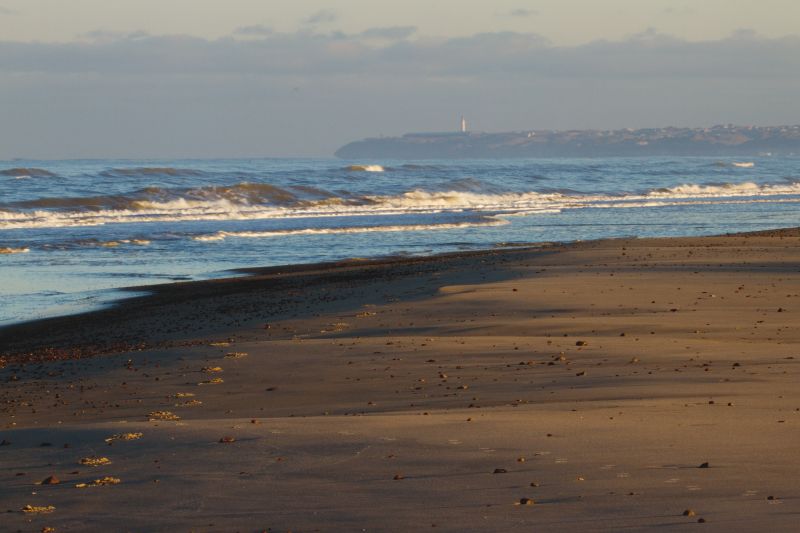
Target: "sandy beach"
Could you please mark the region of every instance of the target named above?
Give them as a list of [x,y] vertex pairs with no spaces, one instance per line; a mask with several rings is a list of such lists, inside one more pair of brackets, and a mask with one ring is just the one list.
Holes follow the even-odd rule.
[[609,240],[410,258],[250,270],[245,277],[165,285],[108,310],[0,328],[0,530],[5,531],[549,531],[680,531],[696,528],[713,531],[796,531],[800,522],[800,318],[800,229],[715,237]]

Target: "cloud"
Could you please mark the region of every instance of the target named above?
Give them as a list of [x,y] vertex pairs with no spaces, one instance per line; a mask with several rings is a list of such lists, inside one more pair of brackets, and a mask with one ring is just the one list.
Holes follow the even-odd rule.
[[86,35],[87,41],[66,43],[38,43],[0,42],[0,72],[99,72],[132,74],[247,74],[320,78],[328,76],[367,74],[371,75],[470,78],[480,79],[506,76],[515,79],[591,78],[598,79],[669,78],[678,79],[729,78],[800,79],[800,37],[789,37],[773,39],[763,38],[747,30],[740,30],[723,40],[691,42],[649,30],[620,41],[599,41],[572,47],[555,46],[537,34],[511,32],[485,33],[460,38],[406,40],[416,29],[412,27],[371,28],[359,34],[301,32],[280,34],[258,26],[236,30],[247,39],[232,37],[214,40],[178,35],[150,35],[144,32],[120,33],[96,31]]
[[104,42],[106,43],[142,39],[150,37],[150,34],[142,30],[130,32],[126,32],[102,30],[94,30],[81,35],[80,37],[86,40],[96,42]]
[[13,9],[2,6],[0,6],[0,16],[5,15],[17,15],[20,13],[19,12]]
[[359,34],[360,37],[393,40],[397,40],[404,39],[409,37],[417,32],[417,27],[413,26],[394,26],[392,27],[382,27],[370,28],[364,31]]
[[236,35],[245,36],[256,36],[260,37],[272,35],[275,31],[271,28],[260,24],[258,25],[253,25],[240,27],[235,29],[233,33]]
[[310,25],[324,24],[334,22],[338,19],[338,14],[334,10],[330,9],[322,9],[304,19],[303,23]]

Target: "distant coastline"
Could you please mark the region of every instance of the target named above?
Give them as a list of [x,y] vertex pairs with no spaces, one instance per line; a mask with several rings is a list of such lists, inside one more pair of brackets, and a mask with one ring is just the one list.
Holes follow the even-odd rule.
[[662,128],[607,130],[570,130],[566,131],[536,130],[496,133],[467,132],[411,133],[398,137],[369,138],[349,143],[336,151],[335,156],[344,159],[377,158],[406,159],[472,159],[495,158],[680,156],[720,156],[751,157],[777,155],[800,155],[800,125],[788,126],[748,126],[720,125],[707,128]]

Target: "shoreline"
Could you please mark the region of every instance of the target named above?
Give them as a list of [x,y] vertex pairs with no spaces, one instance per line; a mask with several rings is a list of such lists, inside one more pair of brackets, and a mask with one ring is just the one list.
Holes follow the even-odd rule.
[[[352,258],[338,261],[230,269],[234,276],[117,288],[120,298],[100,308],[73,314],[54,316],[0,326],[0,357],[28,355],[33,361],[109,353],[179,341],[180,335],[164,335],[152,343],[131,343],[134,337],[141,336],[141,332],[121,335],[115,343],[94,344],[77,338],[87,333],[68,334],[76,328],[84,326],[92,337],[98,327],[89,323],[138,320],[151,310],[195,300],[208,300],[216,297],[235,296],[253,290],[263,290],[265,298],[275,298],[285,305],[290,303],[279,297],[282,291],[292,291],[311,283],[316,285],[335,284],[339,282],[365,280],[370,277],[400,277],[438,269],[457,269],[471,259],[484,258],[502,262],[519,255],[525,255],[563,246],[556,243],[532,243],[518,246],[443,253],[424,256],[404,257],[393,256],[371,259]],[[62,354],[48,349],[46,345],[66,341],[69,345]],[[36,339],[18,340],[36,335]],[[128,297],[124,293],[140,293]]]
[[[86,327],[86,322],[112,321],[118,330],[119,321],[141,320],[142,315],[166,305],[181,304],[194,299],[201,300],[240,294],[256,288],[271,293],[273,298],[284,290],[292,291],[308,283],[321,284],[363,279],[369,276],[407,276],[414,273],[414,267],[431,270],[457,268],[459,263],[476,258],[491,258],[503,262],[531,254],[611,241],[663,241],[788,235],[800,228],[783,228],[697,237],[627,237],[568,242],[543,242],[465,251],[445,252],[430,255],[406,257],[352,258],[337,261],[270,266],[233,268],[228,271],[236,275],[178,282],[120,287],[107,291],[119,293],[119,297],[97,308],[64,315],[49,316],[0,326],[0,360],[20,360],[41,361],[50,359],[75,358],[177,344],[187,341],[180,335],[161,335],[148,342],[133,342],[142,336],[142,330],[125,334],[118,331],[114,342],[87,340],[86,333],[69,334],[78,328],[88,329],[90,337],[97,338],[97,326]],[[185,333],[205,335],[221,334],[204,328]],[[48,345],[64,342],[69,345],[57,348]],[[270,282],[277,285],[263,287]]]

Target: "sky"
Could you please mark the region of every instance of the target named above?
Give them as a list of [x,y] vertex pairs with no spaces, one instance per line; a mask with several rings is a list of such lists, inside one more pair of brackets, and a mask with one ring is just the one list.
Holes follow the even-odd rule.
[[800,123],[800,1],[791,0],[402,0],[0,0],[0,158],[129,158],[329,156],[344,143],[364,137],[456,129],[462,113],[477,131],[678,126],[704,126],[723,123],[772,125]]

